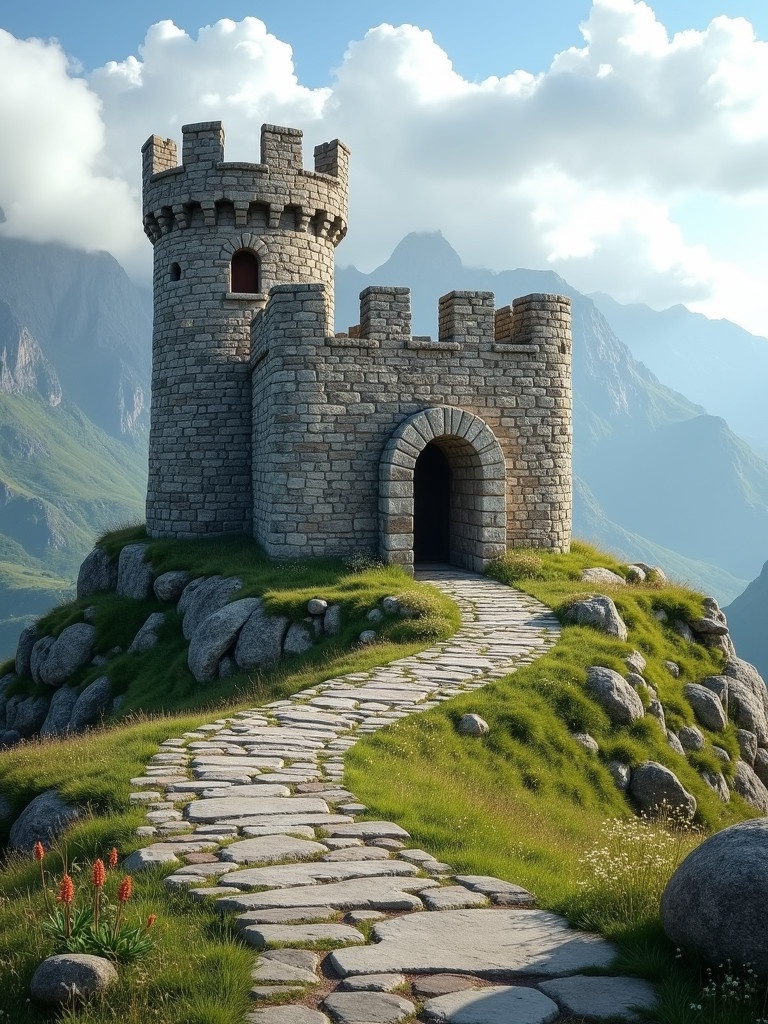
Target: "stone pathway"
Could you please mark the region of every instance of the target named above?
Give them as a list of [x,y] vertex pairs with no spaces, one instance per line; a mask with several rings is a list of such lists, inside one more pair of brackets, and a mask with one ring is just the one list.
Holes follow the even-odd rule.
[[[564,919],[536,908],[533,896],[518,886],[492,877],[459,875],[425,851],[411,848],[409,835],[395,822],[357,820],[367,810],[342,784],[344,754],[359,737],[505,675],[545,653],[558,640],[559,625],[550,611],[532,598],[483,577],[449,568],[418,571],[417,576],[447,592],[460,606],[463,626],[450,640],[372,671],[334,678],[283,700],[215,722],[163,743],[142,777],[133,780],[132,801],[147,803],[147,825],[138,830],[152,842],[128,859],[129,871],[160,862],[178,865],[165,884],[187,890],[191,899],[215,899],[218,909],[236,912],[236,925],[245,940],[257,948],[250,1024],[389,1024],[417,1015],[422,1021],[455,1024],[537,1024],[572,1021],[636,1020],[632,1006],[653,1007],[653,989],[641,980],[580,974],[609,968],[616,950],[600,937],[570,929]],[[319,942],[334,949],[327,954],[314,948]]]

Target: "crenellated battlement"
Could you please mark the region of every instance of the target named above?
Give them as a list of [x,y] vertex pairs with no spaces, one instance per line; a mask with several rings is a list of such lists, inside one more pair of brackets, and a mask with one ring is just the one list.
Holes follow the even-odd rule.
[[260,231],[295,231],[327,239],[335,246],[346,235],[349,150],[337,139],[315,147],[314,170],[304,169],[301,130],[265,124],[261,128],[260,163],[224,162],[225,135],[220,121],[192,124],[183,126],[182,163],[177,164],[178,150],[175,141],[152,135],[142,147],[144,229],[153,244],[174,229],[184,230],[197,222],[207,227],[233,224],[237,229],[253,227]]
[[441,297],[438,303],[438,342],[426,337],[413,337],[411,333],[411,311],[410,288],[371,286],[360,293],[360,322],[334,338],[336,342],[368,341],[383,346],[395,346],[448,352],[463,348],[483,349],[499,353],[520,351],[523,346],[545,346],[570,356],[570,332],[571,300],[567,296],[535,293],[515,299],[511,305],[496,309],[494,293],[487,291],[453,291]]

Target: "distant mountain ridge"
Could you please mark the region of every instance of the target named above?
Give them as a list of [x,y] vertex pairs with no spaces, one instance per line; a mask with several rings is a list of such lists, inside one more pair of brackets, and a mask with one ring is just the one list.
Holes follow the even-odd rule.
[[0,652],[11,649],[24,625],[70,592],[80,562],[99,532],[142,518],[146,476],[151,337],[151,309],[146,292],[135,287],[111,255],[80,252],[58,245],[39,245],[0,237]]
[[[11,320],[33,338],[49,365],[53,366],[63,393],[93,421],[110,435],[144,444],[148,432],[150,391],[152,302],[150,292],[133,284],[117,261],[107,253],[88,253],[55,243],[39,244],[0,236],[0,304],[6,304]],[[8,313],[0,311],[0,348],[8,343]]]
[[754,664],[763,675],[768,673],[768,562],[766,562],[760,574],[731,604],[724,608],[732,636],[739,652],[740,656]]
[[768,451],[768,418],[765,414],[765,396],[768,383],[768,339],[753,335],[734,323],[724,320],[711,320],[680,305],[659,312],[643,304],[622,305],[603,293],[593,293],[590,297],[616,333],[639,360],[668,385],[682,391],[691,399],[705,406],[710,413],[725,418],[734,432],[763,451]]

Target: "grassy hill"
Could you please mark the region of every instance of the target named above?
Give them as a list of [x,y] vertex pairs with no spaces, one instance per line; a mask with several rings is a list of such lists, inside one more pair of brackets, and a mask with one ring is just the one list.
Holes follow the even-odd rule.
[[[655,617],[662,608],[671,619],[701,614],[702,596],[679,587],[640,584],[618,588],[612,594],[631,632],[625,643],[585,627],[564,626],[561,641],[544,658],[490,685],[362,738],[348,755],[345,783],[369,806],[371,817],[394,816],[422,844],[459,870],[495,874],[531,888],[541,905],[612,937],[621,947],[621,969],[657,980],[662,994],[661,1024],[690,1024],[703,1020],[748,1024],[754,1016],[696,1015],[689,1007],[702,1002],[699,963],[677,959],[661,931],[655,901],[677,859],[709,832],[756,813],[737,796],[724,805],[700,777],[701,770],[727,770],[710,749],[713,742],[738,757],[735,728],[706,736],[707,748],[687,759],[675,753],[650,715],[630,726],[614,727],[585,690],[585,668],[594,663],[625,671],[624,656],[639,648],[648,662],[645,677],[658,693],[673,729],[694,722],[682,685],[721,668],[723,654],[683,639]],[[70,739],[28,744],[0,754],[0,792],[14,811],[44,789],[56,788],[70,800],[88,803],[93,815],[70,830],[65,847],[72,863],[116,845],[124,855],[141,844],[134,833],[143,813],[129,803],[130,778],[140,773],[159,742],[219,716],[264,703],[330,677],[365,669],[425,646],[456,629],[457,612],[448,600],[390,568],[355,572],[336,562],[269,563],[250,540],[233,539],[222,542],[152,542],[150,556],[156,569],[186,568],[196,574],[240,575],[248,593],[261,593],[271,608],[298,619],[317,589],[346,605],[345,632],[296,660],[252,680],[244,676],[196,687],[186,669],[179,620],[171,621],[162,645],[138,658],[131,673],[119,655],[105,668],[127,699],[122,717],[106,730]],[[158,869],[135,876],[138,911],[160,917],[155,950],[146,960],[121,970],[121,984],[102,1007],[93,1005],[77,1017],[85,1024],[143,1023],[241,1024],[253,959],[229,925],[207,907],[166,892],[161,881],[170,869]],[[0,869],[0,973],[8,980],[11,1018],[23,1024],[47,1019],[26,1002],[25,985],[47,946],[37,923],[46,915],[35,863],[15,856]],[[627,797],[614,787],[607,765],[614,758],[633,765],[650,758],[670,766],[699,803],[694,827],[638,821]],[[562,614],[569,601],[584,590],[579,570],[596,563],[624,574],[626,567],[583,544],[569,556],[539,555],[502,564],[497,571]],[[380,643],[355,651],[349,646],[373,602],[406,589],[421,608],[420,618],[398,621]],[[133,630],[148,608],[106,594],[96,605],[100,647]],[[492,728],[482,742],[458,736],[454,724],[466,710],[481,714]],[[54,633],[79,617],[90,600],[62,606],[46,618],[45,627]],[[589,754],[572,737],[574,731],[588,731],[600,743],[599,755]],[[630,863],[628,872],[594,872],[595,850],[603,850],[602,864]],[[111,553],[140,534],[125,530],[104,543]],[[663,664],[670,659],[681,665],[680,679],[673,678]],[[59,863],[54,852],[46,863],[53,872]]]
[[20,630],[45,610],[70,595],[80,562],[96,535],[142,517],[146,482],[146,457],[141,447],[109,436],[69,402],[52,408],[36,393],[3,396],[0,405],[0,607],[0,656],[12,653]]

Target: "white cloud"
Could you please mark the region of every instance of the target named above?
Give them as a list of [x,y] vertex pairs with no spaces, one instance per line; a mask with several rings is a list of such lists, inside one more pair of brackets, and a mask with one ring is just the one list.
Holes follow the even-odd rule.
[[[139,147],[150,133],[179,137],[183,122],[222,119],[227,137],[227,159],[258,160],[258,129],[263,120],[304,128],[308,156],[314,144],[338,135],[353,149],[350,231],[338,258],[370,270],[409,231],[442,229],[469,262],[496,267],[549,265],[583,290],[607,290],[622,299],[661,305],[685,300],[715,314],[727,306],[730,316],[749,305],[751,327],[759,314],[749,290],[768,267],[753,246],[742,258],[715,229],[691,233],[676,214],[687,194],[708,197],[721,222],[729,205],[747,200],[768,219],[768,48],[744,19],[715,18],[705,30],[669,35],[648,4],[636,0],[595,0],[582,29],[584,44],[555,55],[548,71],[535,76],[521,70],[475,83],[463,79],[428,31],[409,25],[380,25],[350,45],[328,89],[307,89],[296,78],[290,46],[269,33],[260,19],[222,20],[191,36],[167,20],[151,27],[138,54],[108,64],[81,80],[56,45],[0,36],[0,62],[6,71],[0,81],[0,116],[16,130],[20,143],[0,152],[0,201],[9,219],[3,230],[109,248],[134,269],[149,264],[150,247],[140,234],[138,210]],[[768,311],[760,321],[768,334]]]
[[137,208],[126,180],[120,177],[105,176],[96,171],[105,136],[98,97],[73,72],[58,44],[34,39],[21,42],[0,28],[0,119],[5,143],[0,148],[0,205],[5,215],[2,232],[39,241],[59,241],[89,248],[109,248],[118,255],[128,256],[135,246]]

